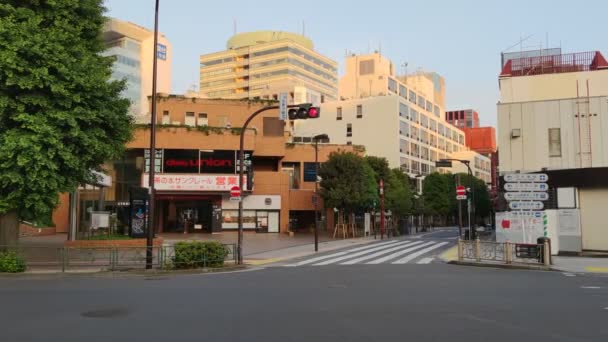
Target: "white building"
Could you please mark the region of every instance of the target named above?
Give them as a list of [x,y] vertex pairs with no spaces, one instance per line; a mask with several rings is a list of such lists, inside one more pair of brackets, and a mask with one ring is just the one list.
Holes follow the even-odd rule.
[[[400,168],[413,178],[420,179],[424,176],[436,171],[435,162],[440,159],[449,158],[455,152],[466,151],[464,132],[444,121],[444,98],[445,90],[443,78],[434,73],[419,73],[405,77],[396,77],[393,66],[390,61],[378,53],[368,55],[347,57],[346,62],[346,74],[340,81],[339,93],[341,100],[323,103],[321,107],[321,115],[319,119],[295,122],[294,133],[295,137],[305,137],[323,133],[328,135],[332,143],[341,144],[364,145],[367,154],[387,158],[390,168]],[[488,158],[478,155],[482,159],[489,162]]]
[[[123,95],[132,102],[131,112],[138,120],[149,114],[147,97],[152,95],[152,77],[154,50],[154,32],[136,24],[116,19],[111,17],[104,26],[103,38],[107,48],[105,55],[112,56],[116,58],[113,68],[113,79],[126,79],[128,85]],[[163,34],[159,33],[158,37],[157,66],[157,93],[171,93],[172,61],[172,46]]]
[[[608,199],[608,63],[600,52],[562,54],[554,49],[537,52],[525,52],[506,59],[499,80],[501,97],[498,107],[498,138],[500,169],[502,174],[512,172],[538,172],[543,171],[549,175],[549,186],[557,190],[558,196],[550,205],[550,209],[575,209],[580,211],[580,230],[560,233],[559,240],[562,251],[578,252],[582,250],[599,250],[608,251],[608,232],[604,213]],[[564,191],[565,187],[575,191]]]

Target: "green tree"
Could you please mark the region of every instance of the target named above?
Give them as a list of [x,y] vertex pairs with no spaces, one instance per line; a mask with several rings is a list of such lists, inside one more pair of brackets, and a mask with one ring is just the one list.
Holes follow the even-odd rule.
[[381,181],[379,180],[384,180],[386,183],[391,174],[391,169],[389,168],[389,164],[386,158],[379,157],[373,156],[366,156],[365,159],[366,163],[371,167],[374,172],[374,177],[377,185]]
[[422,196],[424,212],[429,215],[439,215],[446,216],[451,210],[451,206],[452,204],[449,197],[451,194],[449,193],[450,187],[449,178],[444,175],[437,173],[433,173],[425,177],[422,188]]
[[372,207],[374,202],[378,202],[378,189],[374,177],[374,172],[361,156],[350,152],[335,152],[330,155],[328,161],[322,164],[319,171],[321,191],[321,195],[327,208],[337,208],[351,213],[357,210],[366,209]]
[[129,101],[121,97],[125,82],[110,81],[113,58],[103,56],[102,28],[106,20],[101,0],[4,0],[0,5],[0,244],[15,243],[18,236],[18,223],[20,219],[36,220],[48,218],[57,204],[59,193],[71,191],[79,184],[95,181],[92,170],[99,170],[103,163],[121,155],[132,131],[132,119],[128,116]]
[[[475,199],[475,217],[480,218],[487,217],[491,211],[491,201],[489,192],[487,184],[482,180],[476,177],[473,177],[475,187],[475,191],[474,195]],[[464,186],[469,189],[472,189],[470,178],[467,173],[460,173],[455,176],[460,177],[460,184]],[[466,204],[463,204],[464,213],[466,211]]]
[[392,169],[389,174],[385,196],[385,200],[386,208],[390,210],[394,216],[398,219],[402,218],[410,213],[413,205],[412,192],[410,188],[410,181],[408,176],[399,169]]

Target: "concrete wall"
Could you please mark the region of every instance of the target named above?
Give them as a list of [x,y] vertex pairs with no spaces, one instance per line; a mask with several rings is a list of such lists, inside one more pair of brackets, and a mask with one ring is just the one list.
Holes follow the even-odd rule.
[[608,226],[606,218],[606,210],[608,202],[608,189],[604,188],[592,189],[587,189],[581,188],[579,194],[581,215],[582,237],[582,246],[583,250],[591,250],[608,251]]

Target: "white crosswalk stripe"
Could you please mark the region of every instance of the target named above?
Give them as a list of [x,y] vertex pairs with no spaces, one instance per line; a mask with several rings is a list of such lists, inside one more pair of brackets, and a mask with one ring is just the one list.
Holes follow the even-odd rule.
[[448,244],[448,242],[442,242],[437,244],[436,244],[419,251],[411,254],[401,259],[394,262],[392,263],[395,264],[404,264],[422,255],[442,246]]
[[305,260],[294,264],[285,265],[285,266],[292,267],[300,266],[314,263],[323,260],[331,258],[345,255],[352,252],[356,252],[370,249],[375,248],[379,246],[387,246],[394,245],[400,241],[389,241],[387,242],[383,242],[356,248],[345,251],[335,253],[328,255],[317,257],[310,259]]
[[354,259],[341,263],[341,265],[351,265],[359,263],[363,261],[375,258],[383,255],[389,253],[402,249],[405,246],[409,247],[413,245],[416,245],[422,243],[422,241],[418,241],[414,242],[408,242],[403,244],[399,244],[398,246],[387,249],[382,250],[378,252],[374,253],[370,255],[365,255],[361,257]]
[[389,264],[398,264],[415,263],[421,265],[429,264],[433,262],[440,248],[453,243],[439,240],[413,239],[406,240],[394,240],[376,243],[344,250],[337,252],[313,257],[282,266],[289,267],[310,266],[343,265],[354,265],[358,264],[375,265],[384,263]]
[[389,255],[372,261],[367,263],[368,264],[379,264],[396,258],[403,255],[419,249],[433,244],[435,243],[434,241],[430,241],[430,242],[423,243],[422,245],[415,246]]

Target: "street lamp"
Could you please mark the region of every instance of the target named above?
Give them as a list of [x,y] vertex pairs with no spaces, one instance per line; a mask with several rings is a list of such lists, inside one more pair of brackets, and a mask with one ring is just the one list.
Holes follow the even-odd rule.
[[325,141],[329,140],[328,134],[318,134],[313,137],[314,144],[315,150],[315,191],[314,195],[315,201],[315,230],[314,234],[315,248],[315,252],[318,252],[318,245],[319,223],[319,201],[318,190],[319,178],[318,174],[319,170],[318,155],[318,141]]
[[471,220],[471,215],[475,220],[475,210],[474,206],[475,198],[475,183],[473,179],[473,175],[472,171],[470,167],[470,160],[450,159],[442,159],[436,162],[436,167],[452,167],[452,161],[456,161],[462,163],[467,167],[471,189],[471,198],[467,199],[468,203],[469,225],[469,238],[474,240],[475,234],[473,229],[474,225],[472,225]]
[[422,174],[416,174],[415,177],[416,188],[416,192],[418,196],[416,197],[417,201],[417,215],[418,213],[416,220],[416,233],[418,233],[418,227],[420,223],[421,220],[422,222],[422,227],[424,230],[424,212],[423,214],[424,206],[424,199],[422,195],[422,180],[420,183],[420,190],[418,193],[418,183],[419,185],[418,179],[419,179],[425,176]]
[[151,131],[150,136],[150,155],[149,178],[149,195],[148,218],[148,230],[146,238],[146,269],[151,269],[153,265],[153,245],[155,222],[155,185],[154,181],[155,175],[155,166],[156,148],[155,144],[156,130],[156,121],[157,75],[158,43],[158,27],[159,5],[159,0],[155,0],[155,7],[154,40],[154,47],[152,79]]

